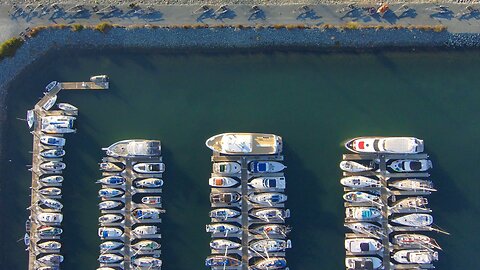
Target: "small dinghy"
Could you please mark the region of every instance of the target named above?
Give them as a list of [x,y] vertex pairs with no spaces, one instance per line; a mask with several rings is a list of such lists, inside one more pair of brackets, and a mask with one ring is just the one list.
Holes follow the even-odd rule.
[[240,173],[241,169],[241,167],[239,163],[235,162],[215,162],[217,163],[213,163],[213,171],[214,173],[225,174],[235,174]]
[[282,193],[273,192],[270,192],[266,193],[257,193],[259,194],[251,193],[248,197],[249,201],[255,203],[262,205],[268,206],[272,206],[285,202],[287,199],[287,195],[286,195]]
[[40,142],[45,145],[53,146],[62,147],[65,145],[66,139],[64,138],[52,136],[50,136],[45,135],[40,137]]
[[39,222],[46,223],[61,223],[63,220],[63,215],[60,213],[40,213],[37,215],[37,219]]
[[42,108],[47,111],[52,108],[55,103],[57,99],[57,96],[55,95],[53,96],[48,100],[47,101],[45,104],[43,104]]
[[421,227],[430,226],[433,222],[433,218],[434,217],[429,214],[413,213],[415,214],[410,214],[391,219],[392,222],[402,225],[406,226],[417,227]]
[[59,250],[61,247],[62,246],[60,242],[54,241],[45,241],[47,242],[37,243],[37,245],[40,249],[52,251],[53,250]]
[[250,243],[250,247],[256,251],[262,253],[277,252],[284,251],[288,248],[291,248],[291,241],[289,240],[275,239],[262,239],[264,240],[259,240],[253,241]]
[[45,150],[41,152],[40,151],[40,156],[44,157],[45,158],[59,158],[64,156],[66,152],[65,151],[65,150],[57,148],[58,149],[53,149]]
[[119,176],[107,176],[96,181],[96,183],[98,183],[109,186],[109,185],[114,186],[122,186],[125,184],[125,180],[123,177]]
[[241,228],[237,226],[231,224],[225,223],[214,223],[212,224],[207,224],[206,227],[206,231],[207,233],[218,234],[222,234],[226,236],[230,234],[235,234],[241,232]]
[[210,242],[210,247],[213,249],[223,251],[233,249],[237,249],[241,247],[241,244],[227,239],[215,239]]
[[165,171],[165,167],[164,163],[138,163],[133,166],[133,170],[138,173],[151,174],[157,174],[162,173]]
[[47,255],[44,255],[36,260],[47,265],[59,265],[62,261],[63,263],[64,258],[62,255],[56,254],[51,254]]
[[157,205],[161,204],[161,196],[147,196],[142,198],[141,200],[143,204],[152,205]]
[[438,260],[438,252],[425,249],[408,249],[404,250],[400,250],[393,253],[392,257],[396,262],[404,264],[429,264],[433,262],[434,261]]
[[104,214],[98,218],[98,222],[101,224],[104,224],[113,223],[123,219],[123,216],[118,214]]
[[107,210],[119,207],[122,203],[118,201],[103,201],[99,203],[99,209],[102,210]]
[[48,196],[60,196],[62,192],[63,191],[59,188],[55,187],[49,187],[41,189],[38,191],[41,195]]
[[132,245],[131,247],[137,250],[144,251],[151,251],[160,249],[161,245],[157,242],[150,240],[142,240]]
[[411,209],[415,211],[420,209],[423,210],[429,210],[425,207],[428,205],[428,199],[424,197],[419,196],[417,197],[410,197],[402,199],[396,202],[392,205],[391,210],[400,210]]
[[123,261],[123,257],[115,254],[111,254],[107,253],[108,254],[101,254],[98,259],[99,262],[102,263],[108,264],[111,263],[119,263],[117,262]]
[[209,185],[213,187],[231,187],[236,185],[239,183],[236,179],[229,177],[211,177],[209,180]]
[[61,228],[49,226],[41,226],[37,231],[38,235],[42,237],[57,236],[63,233],[63,231]]
[[345,177],[340,180],[340,183],[344,186],[354,188],[375,187],[381,187],[381,185],[380,181],[368,177],[362,176],[348,176],[350,177]]
[[140,209],[137,209],[132,212],[133,216],[137,219],[141,220],[148,219],[158,219],[160,218],[160,214],[165,212],[166,211],[162,209],[150,208],[144,208]]
[[345,239],[345,250],[348,252],[357,254],[368,253],[377,252],[383,249],[383,246],[378,240],[369,238],[352,238],[350,239]]
[[146,235],[154,235],[159,231],[157,227],[155,226],[139,226],[132,230],[134,234],[139,235],[137,236]]
[[125,245],[121,242],[113,241],[108,241],[101,243],[99,246],[101,251],[106,251],[118,249],[124,246]]
[[62,183],[64,179],[63,176],[59,175],[51,175],[53,176],[44,177],[40,179],[40,181],[47,184],[58,183]]
[[91,82],[107,82],[108,80],[108,76],[106,75],[94,75],[96,76],[91,76],[90,79]]
[[45,90],[46,92],[44,93],[48,93],[54,89],[59,83],[57,81],[54,81],[50,82],[50,83],[46,85]]
[[381,204],[379,196],[370,194],[371,193],[355,191],[353,192],[347,192],[347,193],[343,195],[344,200],[351,203],[366,203]]
[[256,268],[254,269],[264,270],[268,270],[283,269],[287,266],[287,262],[285,258],[279,257],[269,257],[271,258],[262,259],[255,263],[254,267]]
[[250,172],[255,173],[275,173],[283,171],[286,167],[285,165],[279,162],[275,161],[253,161],[249,164],[249,168]]
[[345,260],[345,264],[347,268],[347,269],[352,270],[357,269],[361,269],[376,270],[383,269],[382,260],[376,257],[347,257]]
[[256,218],[263,220],[267,222],[278,221],[284,221],[286,217],[287,218],[290,217],[290,211],[289,209],[267,208],[263,208],[261,209],[255,209],[249,212],[249,215]]
[[230,218],[238,217],[240,214],[240,212],[236,210],[228,208],[218,208],[210,211],[209,216],[212,218],[216,218],[222,220],[226,220]]
[[56,210],[60,210],[63,208],[63,204],[58,201],[54,199],[50,199],[46,198],[45,199],[41,199],[38,201],[38,205],[42,207],[43,206],[44,206],[51,209]]
[[104,198],[110,198],[120,196],[124,194],[124,191],[119,189],[109,188],[102,188],[104,189],[100,189],[98,193],[99,197]]
[[143,268],[144,267],[145,267],[149,269],[156,269],[162,266],[162,261],[159,259],[151,257],[142,257],[133,260],[133,264],[136,266],[141,267],[142,270]]
[[257,177],[259,178],[255,178],[249,182],[249,184],[252,188],[261,189],[284,189],[286,188],[286,184],[285,177]]
[[262,225],[254,228],[249,231],[253,233],[253,234],[262,235],[267,237],[268,238],[271,236],[281,236],[286,237],[286,236],[289,232],[290,234],[291,228],[285,225],[275,224],[268,224],[266,225]]
[[30,129],[32,128],[35,122],[35,114],[33,110],[28,110],[27,113],[26,120],[27,118],[27,123]]
[[238,266],[242,263],[239,259],[229,256],[217,255],[213,255],[206,258],[205,265],[208,267],[227,267]]
[[121,237],[123,234],[122,230],[118,228],[112,227],[100,227],[98,230],[98,236],[102,239],[108,239]]
[[436,248],[442,250],[438,243],[437,243],[435,239],[432,238],[425,235],[415,234],[398,234],[393,237],[393,243],[403,248],[414,247],[424,247],[432,249]]
[[40,164],[40,168],[43,170],[48,171],[60,171],[65,169],[66,168],[66,164],[62,162],[58,161],[51,161],[47,162]]
[[437,190],[435,188],[434,190],[433,182],[428,180],[418,179],[406,179],[402,180],[396,181],[389,183],[390,186],[396,188],[400,190],[409,190],[407,191],[415,190],[430,191],[432,192]]
[[381,217],[381,213],[379,209],[378,208],[370,207],[347,207],[345,211],[346,215],[346,218],[352,219],[360,221],[373,221],[378,219]]
[[72,105],[68,103],[58,103],[57,106],[59,109],[65,111],[70,112],[74,112],[78,111],[78,108],[73,105]]
[[100,170],[102,170],[108,172],[119,172],[123,170],[124,169],[124,165],[120,163],[107,162],[103,162],[99,164]]
[[163,186],[163,180],[158,178],[147,178],[145,179],[136,180],[135,182],[135,186],[138,188],[158,188]]
[[345,223],[345,227],[346,227],[350,229],[356,234],[362,235],[366,235],[370,237],[378,238],[379,239],[385,236],[385,235],[381,227],[367,222],[353,222],[351,223]]
[[356,172],[360,172],[369,171],[373,169],[374,169],[373,164],[368,165],[364,165],[354,161],[348,160],[346,161],[341,161],[340,163],[340,167],[343,171],[355,173]]

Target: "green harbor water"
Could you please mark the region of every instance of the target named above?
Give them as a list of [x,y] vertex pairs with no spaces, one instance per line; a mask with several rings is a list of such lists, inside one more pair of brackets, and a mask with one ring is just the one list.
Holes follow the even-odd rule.
[[204,269],[204,259],[209,253],[208,245],[210,237],[205,231],[210,208],[208,178],[211,170],[210,153],[203,142],[213,134],[231,131],[242,131],[276,133],[284,138],[285,146],[288,204],[293,216],[287,221],[293,228],[291,236],[293,247],[286,255],[291,270],[344,269],[343,189],[338,182],[341,174],[338,164],[345,150],[342,145],[347,138],[364,135],[410,135],[425,139],[426,150],[435,164],[431,177],[439,191],[428,197],[437,225],[450,232],[451,236],[434,234],[443,249],[436,264],[439,270],[478,269],[477,255],[480,239],[478,232],[480,212],[478,165],[480,161],[480,90],[480,51],[469,51],[334,53],[309,52],[237,53],[173,52],[145,51],[141,52],[103,51],[74,52],[68,51],[48,56],[32,66],[13,84],[8,97],[8,119],[5,126],[4,150],[0,176],[0,269],[27,269],[27,254],[23,249],[24,223],[28,216],[30,176],[26,166],[31,163],[32,137],[25,122],[15,118],[25,118],[25,112],[37,102],[45,85],[50,81],[82,81],[94,74],[109,74],[112,88],[107,91],[61,91],[58,101],[75,104],[81,110],[76,123],[79,132],[67,136],[64,194],[63,252],[65,259],[62,269],[73,270],[95,269],[98,265],[98,185],[93,183],[101,176],[97,164],[103,156],[101,148],[119,140],[131,138],[161,139],[166,167],[163,201],[167,211],[162,226],[162,250],[165,269],[174,270]]

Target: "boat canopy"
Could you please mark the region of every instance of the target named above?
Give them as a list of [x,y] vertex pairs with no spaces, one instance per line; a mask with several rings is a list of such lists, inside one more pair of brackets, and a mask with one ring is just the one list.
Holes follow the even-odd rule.
[[412,138],[407,139],[405,138],[400,137],[396,138],[394,137],[392,138],[388,138],[384,140],[384,143],[383,148],[388,151],[402,153],[412,153],[421,151],[422,150],[416,148],[422,145],[418,143],[416,139]]
[[103,150],[107,150],[107,154],[111,156],[156,156],[161,155],[161,142],[157,140],[124,140],[126,141],[121,141],[113,144]]

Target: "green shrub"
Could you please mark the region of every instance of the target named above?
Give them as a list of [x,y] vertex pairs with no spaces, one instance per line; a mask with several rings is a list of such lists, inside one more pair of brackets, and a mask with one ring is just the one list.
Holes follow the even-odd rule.
[[80,24],[75,24],[71,26],[72,31],[74,32],[78,32],[84,29],[84,26]]
[[24,42],[24,40],[18,37],[14,37],[9,39],[2,44],[0,46],[0,59],[2,59],[8,57],[13,57],[18,49],[21,47]]
[[100,23],[96,25],[94,29],[103,33],[107,33],[109,30],[113,28],[113,25],[109,23],[105,22],[101,23]]

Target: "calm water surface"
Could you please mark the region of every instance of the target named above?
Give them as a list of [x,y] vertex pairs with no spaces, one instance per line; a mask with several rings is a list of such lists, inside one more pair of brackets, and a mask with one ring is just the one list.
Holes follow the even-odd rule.
[[203,269],[204,258],[209,254],[209,236],[203,229],[208,222],[209,190],[207,182],[211,169],[210,152],[204,145],[205,139],[215,134],[228,131],[268,132],[282,135],[286,144],[286,155],[289,201],[292,217],[288,222],[294,227],[291,236],[294,247],[287,255],[291,269],[343,269],[344,213],[338,163],[344,150],[341,143],[348,138],[361,135],[410,135],[423,138],[434,163],[432,178],[439,191],[428,198],[438,225],[450,232],[451,236],[436,235],[443,248],[437,270],[478,269],[476,259],[480,238],[477,232],[480,206],[478,170],[480,147],[479,103],[480,99],[480,52],[464,52],[316,53],[244,53],[222,54],[143,52],[137,53],[113,52],[76,52],[60,53],[46,58],[32,67],[10,90],[5,159],[1,161],[0,186],[0,269],[26,269],[27,258],[22,242],[16,241],[24,235],[24,222],[28,215],[30,175],[25,166],[31,163],[31,137],[24,122],[15,119],[24,117],[25,111],[33,106],[49,81],[81,81],[93,74],[109,74],[112,81],[110,90],[96,92],[62,91],[58,101],[71,103],[81,108],[77,123],[78,133],[68,136],[64,190],[64,270],[96,269],[98,256],[97,219],[99,215],[96,196],[99,186],[93,183],[101,176],[96,164],[102,157],[101,148],[119,140],[130,138],[161,139],[167,170],[165,176],[164,205],[167,210],[163,225],[163,256],[166,270]]

